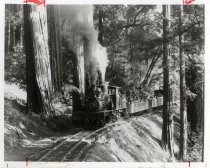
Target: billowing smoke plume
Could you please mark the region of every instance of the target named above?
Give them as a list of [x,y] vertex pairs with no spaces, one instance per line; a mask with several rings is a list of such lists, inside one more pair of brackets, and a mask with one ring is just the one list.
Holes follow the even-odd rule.
[[[64,5],[66,6],[61,6],[61,14],[67,18],[70,26],[70,30],[72,34],[78,34],[84,37],[84,44],[85,66],[85,71],[88,72],[90,79],[92,84],[95,84],[97,77],[97,70],[99,69],[102,75],[102,79],[104,83],[105,79],[105,74],[108,63],[106,48],[105,48],[99,44],[98,39],[98,31],[94,29],[93,16],[93,10],[94,10],[92,5],[69,5],[71,6]],[[71,44],[73,51],[74,49],[74,44]],[[70,40],[71,42],[74,40]]]

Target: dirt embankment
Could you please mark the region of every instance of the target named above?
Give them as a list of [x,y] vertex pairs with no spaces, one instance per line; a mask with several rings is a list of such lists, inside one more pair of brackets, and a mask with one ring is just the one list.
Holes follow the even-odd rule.
[[[162,119],[160,114],[154,114],[150,113],[140,117],[132,118],[128,120],[123,124],[112,128],[107,131],[102,133],[97,136],[96,141],[93,141],[89,148],[86,149],[81,156],[78,161],[113,162],[130,162],[139,161],[137,162],[169,161],[170,159],[169,155],[161,149],[161,135]],[[26,156],[34,155],[41,149],[47,148],[63,136],[65,136],[65,132],[56,136],[54,132],[47,128],[39,118],[29,116],[22,113],[17,109],[13,108],[12,101],[5,99],[5,160],[20,160],[24,161]],[[69,135],[69,131],[67,134],[66,135]]]
[[104,133],[98,136],[98,139],[87,152],[82,159],[84,161],[97,161],[114,162],[118,161],[125,162],[155,162],[153,161],[160,162],[165,162],[170,160],[169,154],[161,149],[161,135],[162,119],[160,115],[154,114],[148,114],[134,119],[130,119],[129,121],[122,125],[113,128],[105,134]]
[[39,117],[34,116],[32,117],[27,115],[23,113],[18,109],[16,109],[16,105],[14,105],[14,101],[11,101],[7,99],[6,98],[4,102],[5,104],[4,108],[5,106],[4,113],[5,113],[4,120],[4,140],[5,152],[4,150],[5,156],[6,161],[8,156],[9,155],[22,148],[23,145],[29,141],[33,141],[36,140],[52,135],[53,133],[51,130],[44,126],[43,122],[41,121]]
[[[139,161],[137,162],[169,161],[170,159],[169,155],[161,149],[162,118],[160,113],[151,113],[138,117],[132,118],[126,121],[125,124],[113,127],[108,131],[100,134],[86,150],[78,161],[93,161],[114,162],[119,161],[124,162],[128,162]],[[38,150],[47,148],[63,136],[72,134],[68,132],[56,135],[55,132],[49,129],[38,116],[29,116],[24,113],[24,108],[19,110],[12,100],[18,98],[23,100],[27,97],[22,93],[23,97],[19,98],[20,94],[15,95],[11,94],[15,90],[20,91],[15,85],[13,89],[10,85],[5,94],[5,117],[4,129],[5,137],[4,141],[5,151],[5,160],[20,160],[24,161],[26,156],[32,155],[36,154]]]

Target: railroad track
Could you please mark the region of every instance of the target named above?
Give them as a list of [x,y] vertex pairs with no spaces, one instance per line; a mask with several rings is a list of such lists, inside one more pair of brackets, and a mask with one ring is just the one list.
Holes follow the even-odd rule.
[[[98,134],[106,130],[107,130],[113,126],[119,125],[124,123],[126,122],[119,122],[115,123],[109,124],[104,127],[98,129],[92,132],[88,133],[88,135],[85,134],[85,132],[86,131],[81,131],[71,136],[64,139],[57,144],[40,158],[38,161],[77,161],[77,160],[82,153],[83,150],[90,145],[87,141],[88,139],[96,137]],[[82,137],[83,138],[75,139],[73,138],[77,136],[82,134],[84,134]]]

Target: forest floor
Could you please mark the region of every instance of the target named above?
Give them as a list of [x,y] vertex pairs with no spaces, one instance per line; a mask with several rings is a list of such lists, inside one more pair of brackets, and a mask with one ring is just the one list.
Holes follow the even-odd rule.
[[[88,148],[85,149],[78,161],[96,161],[117,162],[115,161],[131,162],[135,161],[142,162],[146,162],[161,161],[165,162],[170,161],[170,155],[161,149],[161,135],[162,123],[161,110],[156,110],[158,111],[148,113],[138,117],[133,117],[125,121],[125,124],[113,127],[104,134],[104,133],[99,134],[96,140],[92,141]],[[37,159],[42,155],[43,149],[49,148],[53,144],[54,144],[64,137],[71,135],[80,130],[82,128],[71,128],[65,132],[62,133],[56,132],[46,126],[38,116],[34,115],[27,115],[23,112],[25,106],[21,109],[16,107],[14,99],[22,99],[17,102],[21,102],[24,104],[24,90],[14,85],[5,86],[5,115],[4,132],[5,136],[4,140],[5,152],[5,161],[25,161],[26,158],[37,155]],[[178,147],[179,127],[177,124],[179,118],[175,116],[175,152],[178,153]],[[13,95],[10,91],[15,93],[17,95]],[[54,161],[58,161],[55,157]]]

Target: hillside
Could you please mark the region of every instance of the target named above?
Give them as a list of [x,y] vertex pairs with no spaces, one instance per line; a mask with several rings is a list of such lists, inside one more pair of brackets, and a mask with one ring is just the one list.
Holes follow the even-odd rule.
[[[89,147],[79,159],[79,161],[104,161],[108,162],[123,161],[137,161],[141,162],[158,161],[169,161],[170,159],[168,154],[162,150],[160,146],[161,142],[161,138],[162,120],[160,111],[155,113],[149,113],[139,117],[135,117],[127,120],[125,124],[113,127],[108,132],[98,135],[96,141],[92,142]],[[38,156],[44,153],[39,153],[41,149],[45,149],[49,147],[54,143],[66,136],[70,135],[77,130],[75,128],[73,132],[70,128],[68,131],[61,133],[57,133],[46,126],[46,125],[41,118],[35,115],[26,115],[24,109],[25,107],[16,101],[17,98],[20,102],[24,102],[24,97],[10,93],[11,88],[20,93],[25,91],[14,85],[10,85],[10,87],[6,84],[7,91],[5,91],[5,122],[4,126],[5,138],[5,160],[16,160],[23,161],[27,157],[38,152]]]
[[143,116],[135,118],[130,119],[127,123],[113,128],[105,136],[104,134],[98,137],[98,139],[91,148],[86,154],[83,159],[85,161],[99,161],[114,162],[118,161],[123,162],[165,162],[170,161],[169,155],[161,149],[161,125],[162,120],[160,115],[154,114],[148,114]]

